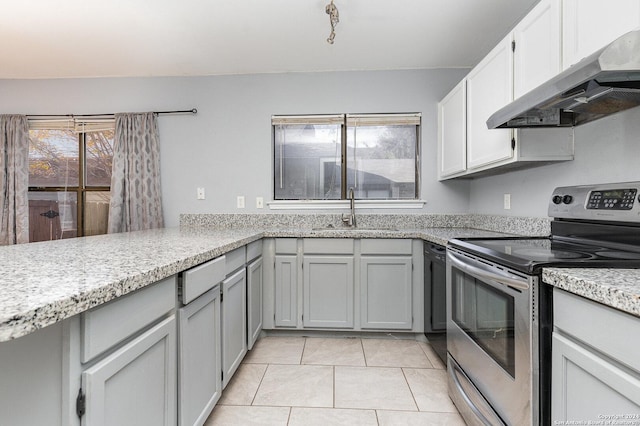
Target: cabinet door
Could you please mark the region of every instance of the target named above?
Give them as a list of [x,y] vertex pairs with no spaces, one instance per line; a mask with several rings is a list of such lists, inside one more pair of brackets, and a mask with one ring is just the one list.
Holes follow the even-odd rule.
[[275,255],[275,327],[296,327],[298,314],[297,293],[297,255]]
[[178,340],[179,355],[178,398],[179,425],[202,425],[212,411],[222,392],[221,369],[220,307],[220,291],[218,286],[199,297],[188,305],[178,310],[179,335]]
[[462,80],[438,105],[439,135],[438,143],[439,153],[439,174],[440,178],[466,171],[466,80]]
[[303,262],[304,280],[303,289],[304,306],[303,315],[303,323],[305,327],[342,328],[353,328],[354,318],[353,294],[354,290],[353,256],[305,256]]
[[412,329],[412,260],[410,256],[362,256],[361,261],[361,328],[390,329]]
[[486,122],[489,117],[512,100],[513,76],[513,57],[511,47],[511,36],[507,36],[467,75],[467,167],[470,169],[482,167],[497,162],[513,158],[513,151],[511,142],[512,136],[512,129],[488,129]]
[[561,70],[561,2],[554,0],[541,0],[514,29],[513,34],[515,44],[514,59],[514,98],[517,98],[558,74]]
[[263,305],[262,306],[263,268],[263,262],[261,257],[252,262],[247,268],[247,289],[248,293],[247,302],[247,308],[248,318],[247,322],[248,328],[248,349],[251,350],[262,329]]
[[562,4],[563,10],[563,36],[562,40],[563,46],[563,68],[566,69],[598,50],[622,35],[640,26],[640,2],[636,0],[563,0]]
[[222,282],[222,298],[221,302],[222,324],[222,342],[223,390],[228,383],[246,354],[247,350],[246,296],[246,270],[243,268]]
[[89,426],[131,425],[168,426],[175,425],[177,417],[176,412],[176,317],[172,315],[82,373],[82,384],[86,397],[86,412],[82,419],[82,424]]
[[[602,416],[611,415],[640,415],[640,376],[627,369],[620,368],[583,346],[554,332],[552,350],[552,417],[555,422],[579,421],[584,423],[602,424],[604,420]],[[618,417],[617,421],[623,421],[638,422],[638,417]]]

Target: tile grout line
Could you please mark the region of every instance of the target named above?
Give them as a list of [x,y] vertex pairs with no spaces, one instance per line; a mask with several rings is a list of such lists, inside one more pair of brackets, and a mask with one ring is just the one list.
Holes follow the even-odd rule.
[[333,374],[333,405],[332,403],[334,410],[336,407],[336,370],[335,365],[332,366]]
[[363,355],[364,360],[365,364],[364,367],[368,367],[368,365],[366,353],[363,342],[363,340],[364,339],[360,338],[360,344]]
[[306,350],[307,337],[303,337],[304,340],[302,350],[300,356],[299,365],[303,365],[302,363],[304,356],[305,348]]
[[289,409],[288,418],[287,416],[287,421],[286,425],[288,426],[291,420],[292,410],[293,407],[288,407]]
[[250,404],[249,405],[249,406],[253,406],[254,403],[258,393],[263,381],[270,364],[269,365],[267,362],[266,367],[263,372],[258,385],[255,392]]
[[417,402],[416,399],[414,392],[406,376],[405,370],[404,367],[400,368],[407,386],[410,392],[417,411],[417,412],[421,412],[421,411]]
[[425,355],[430,364],[432,369],[440,369],[433,361],[430,355],[427,351],[426,349],[427,347],[431,349],[431,352],[434,352],[433,348],[430,343],[426,342],[422,346],[419,342],[418,345]]

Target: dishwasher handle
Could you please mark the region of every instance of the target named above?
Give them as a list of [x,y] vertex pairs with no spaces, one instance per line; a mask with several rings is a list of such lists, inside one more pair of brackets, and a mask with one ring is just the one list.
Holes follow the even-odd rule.
[[447,259],[457,268],[484,281],[486,280],[490,280],[506,286],[521,290],[529,290],[530,286],[529,285],[528,280],[501,271],[484,264],[476,262],[469,258],[462,260],[461,256],[449,250],[447,253]]

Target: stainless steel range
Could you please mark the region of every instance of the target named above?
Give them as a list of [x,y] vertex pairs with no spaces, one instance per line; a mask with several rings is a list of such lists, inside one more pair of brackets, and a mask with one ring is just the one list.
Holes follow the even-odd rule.
[[491,425],[550,425],[552,301],[552,289],[541,281],[542,267],[583,267],[640,268],[640,181],[616,184],[563,187],[555,189],[549,201],[549,215],[554,219],[551,224],[551,237],[530,237],[451,240],[447,248],[447,363],[450,395],[468,424]]

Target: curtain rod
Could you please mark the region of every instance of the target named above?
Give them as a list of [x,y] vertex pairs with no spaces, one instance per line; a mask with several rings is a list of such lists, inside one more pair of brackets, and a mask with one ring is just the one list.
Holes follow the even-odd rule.
[[[42,115],[27,115],[28,118],[33,117],[47,117],[51,118],[60,117],[64,118],[81,117],[111,117],[116,115],[113,113],[107,113],[103,114],[70,114],[62,115],[64,114]],[[153,111],[154,114],[162,115],[169,114],[185,114],[189,113],[193,114],[197,114],[197,108],[192,109],[188,110],[160,111]]]

